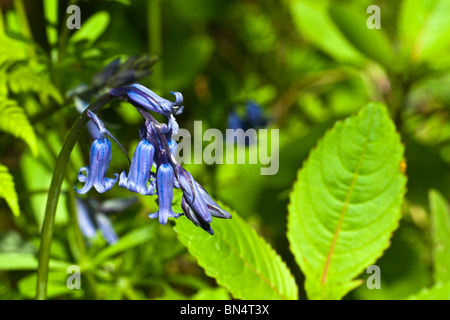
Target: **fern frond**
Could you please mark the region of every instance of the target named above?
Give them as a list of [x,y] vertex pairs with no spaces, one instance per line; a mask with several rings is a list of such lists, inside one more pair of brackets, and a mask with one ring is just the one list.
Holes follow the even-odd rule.
[[36,136],[34,130],[29,121],[25,113],[24,109],[18,106],[16,101],[7,99],[3,97],[0,97],[0,130],[11,134],[16,137],[21,139],[26,142],[32,151],[33,155],[37,155],[38,151],[38,145]]
[[12,175],[9,172],[7,167],[0,164],[0,198],[6,199],[5,200],[15,216],[19,216],[20,212],[17,193],[16,194],[15,186]]
[[33,92],[54,98],[58,103],[62,104],[63,100],[62,96],[52,83],[42,74],[37,72],[26,66],[21,66],[12,70],[8,75],[8,83],[10,88],[12,92],[16,94],[24,92]]

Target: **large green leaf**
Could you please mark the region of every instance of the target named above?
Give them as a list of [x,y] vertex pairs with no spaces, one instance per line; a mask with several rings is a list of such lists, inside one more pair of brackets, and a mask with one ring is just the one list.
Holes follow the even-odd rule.
[[450,210],[447,201],[438,191],[432,190],[429,193],[429,198],[431,213],[432,232],[433,240],[434,275],[435,282],[441,282],[443,283],[450,282]]
[[345,36],[347,40],[353,44],[357,49],[367,57],[382,64],[384,66],[390,68],[393,66],[393,51],[389,40],[383,30],[384,29],[371,29],[367,28],[367,15],[362,6],[356,9],[342,3],[334,3],[330,8],[330,14],[333,20]]
[[37,140],[33,128],[29,122],[23,108],[19,107],[15,101],[6,99],[0,97],[0,130],[11,134],[18,138],[20,138],[28,144],[34,155],[38,154]]
[[288,224],[288,236],[292,251],[306,278],[305,286],[309,299],[339,299],[362,282],[353,279],[378,258],[389,245],[392,232],[397,228],[401,213],[401,206],[405,190],[406,178],[402,172],[403,147],[385,106],[378,103],[370,103],[356,115],[337,123],[324,137],[310,154],[308,159],[298,174],[298,178],[290,197]]
[[8,168],[0,164],[0,198],[6,199],[5,200],[15,216],[19,216],[20,211],[19,206],[17,192],[16,194],[13,178],[9,172]]
[[214,219],[212,225],[215,231],[214,237],[196,227],[187,219],[183,217],[177,220],[175,229],[181,242],[187,247],[189,251],[197,260],[200,266],[204,268],[207,275],[215,278],[220,285],[228,289],[236,299],[260,299],[264,300],[275,299],[298,299],[298,290],[294,279],[286,265],[266,241],[257,234],[255,230],[251,227],[240,217],[236,213],[232,213],[232,220]]

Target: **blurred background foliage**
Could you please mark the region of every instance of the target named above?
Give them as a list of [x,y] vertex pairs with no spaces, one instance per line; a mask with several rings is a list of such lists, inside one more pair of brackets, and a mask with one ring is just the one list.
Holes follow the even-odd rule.
[[[234,110],[242,109],[249,100],[258,104],[270,120],[268,127],[280,129],[279,172],[272,176],[260,176],[259,165],[185,165],[195,178],[218,199],[244,217],[278,252],[294,274],[301,289],[303,277],[290,252],[286,236],[286,222],[288,198],[298,170],[317,141],[334,122],[350,115],[372,100],[387,103],[405,145],[408,188],[401,224],[393,236],[391,246],[377,263],[381,269],[382,290],[370,290],[364,285],[347,295],[346,299],[402,299],[433,283],[428,191],[432,187],[448,198],[450,194],[450,93],[450,25],[448,21],[449,1],[281,0],[160,0],[48,1],[0,0],[0,160],[3,198],[0,203],[0,299],[33,298],[35,293],[37,256],[46,197],[56,159],[65,136],[78,114],[73,99],[66,93],[83,84],[90,84],[93,76],[114,59],[146,54],[159,57],[150,75],[138,81],[168,99],[170,91],[183,92],[185,109],[178,119],[180,127],[193,130],[193,120],[203,120],[203,128],[226,128],[228,115]],[[137,202],[118,213],[109,214],[119,239],[112,247],[99,233],[82,247],[77,245],[76,201],[73,191],[77,170],[87,162],[90,139],[86,131],[74,151],[58,207],[50,265],[49,298],[136,299],[230,299],[230,294],[204,273],[177,238],[172,228],[148,219],[147,214],[157,210],[156,197],[137,197]],[[101,112],[110,130],[132,155],[141,119],[133,108],[118,104]],[[81,265],[83,286],[80,291],[66,288],[67,265]],[[381,8],[381,30],[368,30],[366,8],[373,3]],[[81,8],[81,30],[68,30],[66,20],[71,16],[66,10],[73,3]],[[125,189],[115,188],[106,194],[91,192],[88,196],[101,202],[130,196]],[[109,172],[120,172],[127,169],[127,157],[115,156]],[[7,123],[10,117],[18,118],[16,127]],[[115,145],[113,154],[121,151]],[[100,88],[98,95],[108,88]]]

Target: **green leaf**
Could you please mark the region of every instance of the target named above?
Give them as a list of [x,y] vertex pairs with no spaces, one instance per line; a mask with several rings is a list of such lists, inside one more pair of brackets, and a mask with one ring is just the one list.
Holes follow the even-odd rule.
[[0,130],[4,131],[13,135],[14,136],[23,140],[27,143],[31,150],[34,155],[37,155],[38,152],[37,141],[33,128],[29,122],[27,117],[23,109],[19,107],[15,101],[6,99],[0,97]]
[[290,10],[295,25],[300,33],[308,40],[325,52],[337,60],[343,62],[348,62],[360,64],[364,61],[364,57],[358,52],[342,34],[330,18],[328,11],[329,1],[292,0],[290,4]]
[[367,57],[382,64],[384,66],[391,69],[393,65],[393,53],[390,41],[382,29],[371,29],[367,28],[367,19],[368,17],[363,7],[360,7],[356,10],[342,3],[334,3],[330,8],[330,14],[333,20],[350,43],[351,43],[362,53]]
[[[83,278],[81,281],[81,290],[73,289],[69,289],[67,285],[67,281],[71,274],[65,272],[49,272],[48,279],[47,298],[49,299],[54,298],[59,296],[68,295],[74,296],[75,295],[81,295],[80,291],[84,290],[83,289]],[[34,299],[35,297],[37,278],[37,273],[33,273],[21,279],[18,283],[18,288],[21,294],[25,297],[29,299]]]
[[448,35],[450,32],[450,25],[448,22],[448,17],[450,10],[450,2],[446,0],[403,0],[399,16],[398,36],[403,55],[408,54],[412,62],[426,61],[432,64],[443,59],[448,59],[448,50],[450,50],[450,39]]
[[433,287],[424,289],[418,293],[409,297],[408,300],[450,300],[450,282],[448,282],[444,284],[440,283],[435,284]]
[[450,210],[447,202],[443,196],[436,190],[430,190],[429,194],[429,198],[431,213],[431,222],[433,243],[434,267],[434,278],[435,282],[441,282],[443,283],[450,282]]
[[94,264],[100,263],[104,261],[108,258],[114,255],[127,250],[133,247],[147,242],[154,238],[155,234],[154,229],[154,225],[147,225],[143,227],[132,231],[131,231],[119,239],[119,241],[113,245],[109,246],[98,254],[94,259]]
[[288,224],[288,237],[292,251],[305,276],[305,288],[310,299],[339,299],[362,282],[353,279],[375,261],[389,245],[392,232],[397,228],[401,214],[401,206],[405,192],[406,178],[402,172],[403,147],[385,106],[378,103],[370,103],[357,114],[343,121],[338,121],[311,152],[308,159],[298,174],[298,178],[290,197]]
[[89,18],[84,22],[82,24],[80,29],[75,32],[68,42],[73,43],[85,40],[89,42],[95,42],[104,32],[108,26],[110,21],[110,14],[106,11],[101,11],[96,13]]
[[[21,252],[0,252],[0,271],[9,270],[36,270],[38,267],[38,261],[35,255],[31,253]],[[66,270],[70,263],[63,261],[50,259],[50,269],[55,270]]]
[[218,288],[206,288],[200,289],[197,293],[190,297],[190,299],[195,300],[230,300],[229,292],[225,289],[220,287]]
[[5,200],[15,216],[19,216],[20,212],[17,193],[16,194],[13,178],[9,172],[8,168],[0,164],[0,198],[6,199]]
[[197,260],[200,266],[204,268],[207,275],[215,278],[220,285],[224,287],[237,299],[271,300],[276,299],[298,299],[298,291],[295,280],[286,265],[278,255],[262,237],[240,217],[236,213],[232,213],[233,218],[229,220],[215,219],[212,224],[215,232],[213,236],[198,228],[187,219],[183,217],[177,220],[175,229],[181,242],[187,247],[189,251]]

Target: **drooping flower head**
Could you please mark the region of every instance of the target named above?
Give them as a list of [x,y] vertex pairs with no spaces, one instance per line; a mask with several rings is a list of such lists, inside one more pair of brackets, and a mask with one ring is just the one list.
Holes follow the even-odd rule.
[[[214,232],[210,224],[213,217],[230,219],[231,215],[217,204],[203,187],[176,161],[177,143],[171,137],[177,133],[178,125],[174,117],[182,112],[183,95],[177,92],[170,92],[176,97],[174,102],[161,98],[152,91],[138,84],[112,89],[108,92],[111,96],[118,97],[131,103],[143,117],[145,121],[139,132],[140,140],[136,148],[129,167],[128,176],[124,170],[120,176],[119,186],[142,195],[157,195],[159,207],[157,212],[148,214],[150,218],[154,219],[158,218],[159,222],[165,226],[170,218],[177,218],[184,215],[195,224],[212,235]],[[106,129],[96,115],[88,110],[88,115],[99,131],[98,138],[92,143],[90,158],[90,165],[80,169],[79,180],[85,183],[84,187],[76,192],[85,193],[94,186],[100,193],[111,189],[119,177],[115,173],[115,179],[106,178],[106,174],[111,158],[111,143],[108,138],[117,141]],[[182,193],[181,205],[183,213],[173,212],[173,189],[181,189]],[[154,112],[167,116],[168,124],[157,122],[150,112]],[[153,166],[156,170],[152,171]]]

